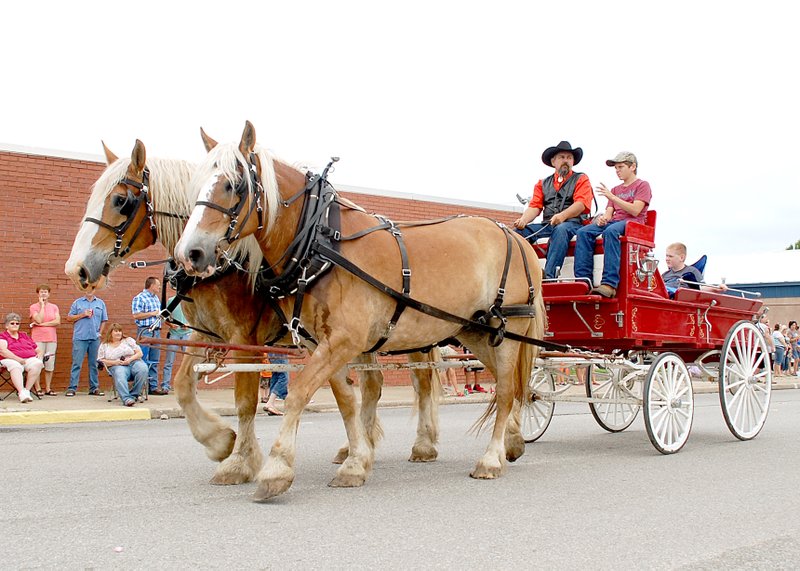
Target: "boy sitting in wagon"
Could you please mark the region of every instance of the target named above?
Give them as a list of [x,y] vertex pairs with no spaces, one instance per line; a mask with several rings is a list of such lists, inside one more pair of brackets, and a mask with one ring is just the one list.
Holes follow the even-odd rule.
[[706,291],[721,293],[728,290],[726,284],[714,285],[693,285],[696,284],[702,284],[704,280],[702,271],[692,265],[686,265],[685,261],[687,253],[687,248],[683,243],[677,242],[667,246],[665,258],[669,270],[661,275],[670,297],[673,297],[676,290],[682,286],[681,279],[690,282],[689,287]]

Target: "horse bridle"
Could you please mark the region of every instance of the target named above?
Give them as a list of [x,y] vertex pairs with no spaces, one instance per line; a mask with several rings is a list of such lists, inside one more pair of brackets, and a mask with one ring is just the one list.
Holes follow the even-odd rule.
[[[91,217],[85,217],[83,222],[91,222],[110,231],[116,235],[114,250],[104,269],[104,276],[110,271],[110,261],[112,257],[117,259],[124,258],[130,251],[132,246],[145,226],[149,222],[152,238],[151,246],[157,242],[157,231],[153,217],[154,211],[149,193],[149,171],[146,167],[143,171],[141,183],[127,177],[122,179],[119,183],[140,190],[137,196],[128,187],[125,207],[133,201],[132,209],[124,221],[117,225],[113,226],[101,220]],[[125,248],[122,247],[123,238],[136,216],[144,204],[146,210],[144,216]]]
[[[232,208],[226,208],[213,202],[198,200],[195,204],[208,207],[227,215],[230,221],[226,234],[220,241],[230,245],[240,237],[241,231],[255,210],[258,218],[258,231],[263,230],[263,213],[262,200],[264,192],[255,162],[255,155],[251,152],[249,156],[245,161],[247,173],[242,176],[234,191],[239,200]],[[251,204],[240,225],[239,220],[244,204],[245,199],[249,189],[252,189],[251,196]],[[239,230],[235,231],[238,224]]]

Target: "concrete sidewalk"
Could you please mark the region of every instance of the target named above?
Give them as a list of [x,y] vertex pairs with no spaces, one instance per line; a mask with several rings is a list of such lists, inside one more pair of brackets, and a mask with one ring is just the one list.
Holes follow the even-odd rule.
[[[116,400],[110,400],[113,395],[109,392],[105,397],[89,396],[85,393],[80,393],[74,397],[65,397],[63,392],[54,397],[46,396],[27,404],[20,404],[15,394],[0,403],[0,425],[13,425],[158,419],[177,418],[183,416],[174,393],[164,396],[150,396],[148,400],[133,407],[124,407]],[[198,399],[204,407],[212,410],[223,416],[235,416],[233,389],[198,389]],[[385,386],[382,392],[379,407],[403,407],[412,406],[414,399],[412,386]],[[312,401],[305,409],[309,412],[328,412],[338,410],[331,389],[326,385],[318,390]],[[490,400],[491,394],[476,394],[462,397],[442,397],[442,404],[486,403]],[[800,389],[800,377],[779,377],[773,381],[773,390]],[[717,382],[695,381],[693,385],[695,394],[718,393]],[[572,395],[586,395],[583,385],[575,385],[566,394]],[[264,416],[263,405],[259,405],[257,414]],[[487,388],[493,385],[486,383]]]

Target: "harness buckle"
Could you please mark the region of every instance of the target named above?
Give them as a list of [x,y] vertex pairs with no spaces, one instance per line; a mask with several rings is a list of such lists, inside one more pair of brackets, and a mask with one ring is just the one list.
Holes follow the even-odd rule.
[[137,261],[132,261],[129,263],[129,267],[138,269],[147,267],[147,262],[143,260],[135,260]]
[[286,324],[287,328],[291,334],[293,343],[296,346],[300,346],[300,337],[298,331],[300,325],[300,321],[298,317],[293,317],[287,325]]
[[341,237],[341,233],[339,230],[335,230],[333,233],[333,240],[338,241],[336,242],[340,241]]
[[408,278],[412,277],[411,276],[411,269],[409,268],[403,268],[402,271],[402,276]]

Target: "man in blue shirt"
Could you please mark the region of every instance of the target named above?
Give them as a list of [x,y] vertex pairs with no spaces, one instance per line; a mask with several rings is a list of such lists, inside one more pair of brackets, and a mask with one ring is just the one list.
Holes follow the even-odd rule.
[[89,379],[89,396],[104,396],[104,392],[100,391],[97,364],[97,355],[100,343],[100,339],[104,334],[105,325],[108,320],[108,315],[105,303],[94,295],[94,288],[89,288],[84,296],[74,301],[66,318],[67,323],[74,323],[73,334],[72,362],[69,387],[64,396],[71,397],[75,396],[77,390],[84,357],[88,357]]
[[[143,291],[136,295],[132,301],[132,312],[137,328],[137,339],[145,337],[156,338],[160,337],[161,322],[159,317],[161,308],[158,294],[161,284],[159,279],[151,276],[146,279]],[[155,345],[140,344],[143,354],[142,360],[148,364],[148,395],[165,395],[169,392],[158,388],[158,366],[160,358],[160,349]]]

